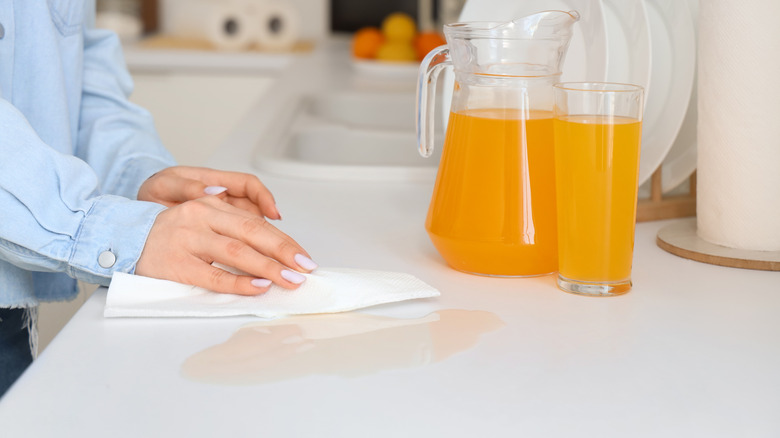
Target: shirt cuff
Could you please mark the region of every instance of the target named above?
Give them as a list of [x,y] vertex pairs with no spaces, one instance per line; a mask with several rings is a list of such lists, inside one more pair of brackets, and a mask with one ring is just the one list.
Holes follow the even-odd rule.
[[108,285],[114,272],[133,273],[150,231],[158,214],[166,208],[159,204],[141,201],[133,201],[113,195],[102,195],[93,205],[85,217],[79,229],[73,251],[69,263],[69,275],[86,282],[94,284]]

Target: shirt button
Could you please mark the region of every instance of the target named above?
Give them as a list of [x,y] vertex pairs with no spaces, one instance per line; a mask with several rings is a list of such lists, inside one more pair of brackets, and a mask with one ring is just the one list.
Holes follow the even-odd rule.
[[110,251],[106,250],[106,251],[101,252],[98,258],[98,262],[101,267],[106,269],[111,267],[115,264],[116,260],[116,256]]

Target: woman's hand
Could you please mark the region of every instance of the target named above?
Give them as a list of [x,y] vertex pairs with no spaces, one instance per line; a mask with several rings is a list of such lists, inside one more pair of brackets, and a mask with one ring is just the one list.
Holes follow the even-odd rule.
[[270,219],[281,219],[272,194],[256,176],[244,173],[223,171],[197,167],[176,166],[162,170],[145,181],[140,188],[137,196],[138,200],[154,202],[170,207],[209,195],[218,195],[228,203],[255,215],[261,215]]
[[[246,295],[255,295],[266,291],[272,282],[288,289],[297,288],[306,278],[299,272],[309,272],[317,267],[303,248],[291,238],[272,225],[263,217],[232,205],[216,196],[206,196],[193,200],[180,202],[161,212],[152,227],[136,267],[135,274],[193,285],[219,292]],[[213,266],[213,261],[242,270],[250,275],[236,275]],[[268,203],[260,202],[261,208],[268,208]]]

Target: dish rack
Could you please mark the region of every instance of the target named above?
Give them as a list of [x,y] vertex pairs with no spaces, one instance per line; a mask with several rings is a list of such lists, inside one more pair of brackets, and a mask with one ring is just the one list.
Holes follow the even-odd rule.
[[663,194],[662,185],[662,174],[663,168],[659,167],[652,175],[650,182],[650,197],[639,199],[637,204],[636,221],[643,222],[667,219],[689,217],[696,215],[696,171],[689,177],[688,186],[688,193],[676,195]]

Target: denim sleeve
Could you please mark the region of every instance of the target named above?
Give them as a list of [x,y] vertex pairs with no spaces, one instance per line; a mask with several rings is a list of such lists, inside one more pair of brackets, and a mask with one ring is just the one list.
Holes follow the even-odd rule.
[[[102,194],[97,174],[81,159],[57,152],[42,141],[21,113],[6,100],[0,99],[0,207],[0,259],[27,270],[63,272],[86,282],[106,285],[114,271],[133,272],[149,231],[157,215],[164,207],[157,204],[132,200],[119,196]],[[101,267],[97,258],[105,251],[113,252],[117,261],[110,267]]]
[[175,165],[174,159],[162,145],[149,112],[127,100],[132,90],[132,80],[126,68],[118,38],[113,32],[84,26],[84,52],[83,81],[78,136],[75,155],[87,162],[98,176],[103,192],[135,199],[140,185],[151,175],[167,167]]

